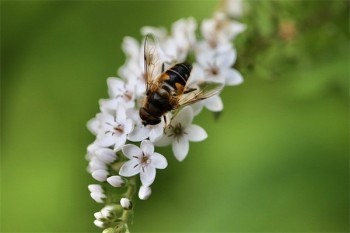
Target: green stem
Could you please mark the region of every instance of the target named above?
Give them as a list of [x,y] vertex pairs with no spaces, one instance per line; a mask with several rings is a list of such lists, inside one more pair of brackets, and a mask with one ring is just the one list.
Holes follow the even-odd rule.
[[[133,213],[133,209],[127,210],[124,209],[121,218],[120,216],[120,221],[116,227],[114,228],[118,231],[116,232],[125,232],[128,228],[127,229],[127,224],[129,220],[129,216]],[[136,188],[136,176],[130,178],[128,183],[127,184],[127,189],[123,196],[127,198],[132,202],[133,195],[135,194]],[[130,207],[133,208],[133,207],[134,206]]]

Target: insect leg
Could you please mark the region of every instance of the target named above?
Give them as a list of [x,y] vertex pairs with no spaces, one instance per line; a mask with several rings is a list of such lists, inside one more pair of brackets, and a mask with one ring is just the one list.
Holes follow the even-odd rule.
[[185,90],[184,93],[185,94],[189,93],[193,91],[197,90],[197,88],[192,88]]

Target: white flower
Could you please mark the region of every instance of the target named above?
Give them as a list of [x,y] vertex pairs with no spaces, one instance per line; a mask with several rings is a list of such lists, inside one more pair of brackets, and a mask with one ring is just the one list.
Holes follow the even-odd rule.
[[102,122],[102,126],[99,130],[97,135],[96,144],[103,147],[107,147],[114,146],[114,150],[117,151],[124,145],[126,141],[127,135],[129,133],[133,130],[133,124],[132,120],[126,117],[126,111],[123,105],[118,105],[117,110],[114,116],[108,114],[104,114],[101,118]]
[[[219,112],[223,110],[223,103],[219,95],[220,94],[218,94],[206,99],[198,102],[192,105],[191,106],[194,112],[194,116],[198,115],[201,111],[204,105],[208,110],[215,112]],[[201,66],[195,63],[193,67],[193,70],[189,81],[192,82],[202,82],[204,81],[219,82],[223,83],[224,81],[222,77],[216,78],[211,76],[207,77],[206,76],[205,72]]]
[[241,0],[225,0],[224,2],[224,6],[223,10],[229,15],[227,16],[238,18],[242,16],[243,12],[243,1]]
[[190,50],[191,46],[195,45],[196,39],[195,32],[197,28],[197,24],[195,19],[192,17],[188,17],[190,18],[184,18],[180,19],[172,24],[172,35],[175,40],[177,45],[181,47],[185,50]]
[[99,220],[94,220],[95,227],[96,226],[100,228],[105,228],[105,223]]
[[131,209],[132,207],[132,202],[127,198],[121,198],[120,203],[123,208],[127,210]]
[[130,144],[123,146],[122,150],[125,156],[130,160],[124,163],[120,169],[119,174],[125,177],[130,177],[140,173],[140,177],[143,185],[148,186],[154,182],[156,174],[156,169],[163,169],[167,167],[167,161],[164,156],[158,153],[154,152],[154,146],[150,141],[146,140],[141,142],[141,146],[140,148],[134,145]]
[[91,192],[90,195],[92,198],[93,199],[98,203],[103,203],[104,198],[106,198],[106,195],[104,193],[98,192]]
[[116,108],[120,102],[122,104],[128,109],[129,108],[133,108],[135,104],[135,99],[136,87],[132,80],[129,82],[125,82],[120,79],[112,77],[111,77],[107,79],[108,89],[110,99],[102,99],[99,101],[101,110],[101,112],[105,112],[110,113],[116,110]]
[[136,125],[134,129],[128,136],[128,140],[135,142],[141,141],[146,139],[147,137],[152,142],[154,142],[163,136],[163,133],[165,124],[162,117],[162,119],[161,122],[159,124],[155,125],[149,125],[145,126],[141,123],[141,119],[139,122],[140,123]]
[[134,38],[127,36],[125,37],[124,38],[122,44],[122,49],[125,54],[127,58],[127,60],[133,60],[138,59],[139,53],[140,53],[140,49],[139,42]]
[[108,171],[100,169],[101,170],[97,170],[93,172],[92,173],[92,177],[98,181],[103,182],[104,180],[105,182],[109,173],[108,172]]
[[218,82],[222,83],[226,85],[237,85],[243,83],[243,78],[241,74],[236,70],[232,67],[236,60],[236,50],[230,45],[222,46],[217,49],[213,50],[198,50],[196,55],[198,63],[193,65],[194,66],[193,71],[199,73],[193,75],[204,77],[208,81]]
[[217,12],[213,18],[203,20],[201,27],[201,31],[204,37],[213,48],[220,44],[224,44],[229,43],[239,34],[245,30],[246,26],[243,24],[236,21],[233,21],[228,18],[225,13],[221,12]]
[[115,175],[117,176],[112,176],[107,178],[107,182],[114,187],[122,187],[124,184],[125,183],[122,177]]
[[136,99],[140,97],[144,94],[145,90],[145,86],[144,65],[144,55],[143,57],[144,50],[142,46],[134,39],[130,37],[125,37],[123,41],[122,47],[124,51],[126,51],[127,56],[127,60],[124,65],[119,68],[118,73],[121,77],[125,78],[129,84],[135,88],[134,98]]
[[145,36],[148,34],[153,34],[156,38],[160,40],[164,40],[166,38],[167,34],[167,29],[164,27],[159,27],[145,26],[141,28],[141,33],[144,37]]
[[141,200],[147,200],[150,196],[152,192],[150,187],[148,186],[144,186],[142,184],[139,190],[138,195]]
[[87,127],[92,134],[96,135],[100,126],[100,121],[99,121],[97,116],[91,119],[87,122]]
[[169,125],[165,130],[165,135],[158,141],[155,144],[159,146],[164,146],[168,145],[172,142],[172,149],[175,156],[179,161],[183,161],[187,155],[189,150],[189,141],[193,141],[196,142],[201,141],[207,138],[207,134],[204,129],[197,125],[191,124],[193,119],[193,112],[192,108],[188,106],[182,109],[172,120]]

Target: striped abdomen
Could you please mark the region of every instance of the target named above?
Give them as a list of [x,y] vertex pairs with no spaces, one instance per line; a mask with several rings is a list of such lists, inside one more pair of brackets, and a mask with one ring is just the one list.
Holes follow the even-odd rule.
[[160,76],[159,81],[159,89],[155,90],[148,93],[147,100],[144,106],[140,110],[140,116],[143,121],[144,125],[150,124],[153,125],[157,124],[161,121],[161,117],[167,112],[172,110],[176,103],[177,96],[183,93],[192,68],[191,64],[183,63],[179,63],[169,69]]

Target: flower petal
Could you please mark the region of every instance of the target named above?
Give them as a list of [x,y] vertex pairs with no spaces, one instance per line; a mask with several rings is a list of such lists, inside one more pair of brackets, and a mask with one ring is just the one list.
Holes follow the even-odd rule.
[[96,141],[95,140],[96,145],[100,146],[101,147],[107,147],[111,146],[115,144],[115,140],[114,136],[111,135],[111,133],[100,132],[97,136]]
[[174,140],[172,145],[172,149],[175,156],[177,160],[182,161],[184,160],[188,153],[189,149],[189,144],[188,137],[187,135],[183,135],[183,136],[179,138]]
[[126,136],[127,135],[123,134],[118,136],[115,135],[115,142],[114,149],[115,151],[119,151],[122,147],[123,146],[125,145],[126,141]]
[[125,134],[129,134],[133,129],[133,121],[130,119],[126,119],[124,126],[124,132]]
[[151,142],[154,142],[159,139],[163,136],[164,128],[162,127],[155,127],[151,128],[151,129],[149,133],[149,137]]
[[205,107],[211,111],[215,112],[219,112],[223,110],[223,104],[221,98],[219,97],[221,96],[215,95],[203,101]]
[[228,69],[230,70],[226,70],[225,75],[226,85],[238,85],[242,83],[243,82],[243,78],[242,76],[237,70],[233,69]]
[[193,117],[193,111],[191,107],[189,106],[185,107],[184,107],[174,118],[171,123],[171,125],[175,126],[180,123],[184,129],[185,128],[192,123]]
[[121,80],[121,79],[113,77],[109,77],[108,79],[107,77],[107,83],[109,95],[112,98],[118,97],[117,96],[122,94],[124,89],[124,81]]
[[136,145],[130,144],[126,144],[128,145],[123,146],[122,151],[125,156],[130,159],[134,159],[135,157],[133,156],[136,156],[138,158],[142,156],[142,150],[138,147]]
[[148,156],[153,154],[154,152],[154,145],[149,140],[145,140],[141,142],[141,146],[140,147],[144,154]]
[[147,186],[149,186],[154,182],[156,174],[156,169],[152,166],[148,166],[150,165],[143,167],[140,172],[140,176],[142,184],[142,185]]
[[134,129],[128,136],[127,139],[133,142],[136,142],[141,141],[145,139],[149,136],[150,132],[150,129],[146,127],[142,126],[139,126],[135,128]]
[[121,104],[119,104],[117,108],[116,116],[116,120],[118,123],[122,123],[125,122],[126,118],[126,112],[125,107]]
[[189,140],[195,142],[202,141],[207,138],[208,135],[207,134],[205,130],[201,127],[197,125],[192,124],[192,125],[187,128],[186,131],[188,134]]
[[203,107],[203,101],[199,101],[201,102],[198,102],[194,104],[190,105],[191,106],[193,110],[194,116],[196,116],[202,111]]
[[131,159],[123,164],[119,171],[119,175],[126,177],[130,177],[135,175],[139,173],[140,173],[141,166],[138,159]]
[[166,168],[168,164],[166,158],[162,155],[158,153],[153,153],[153,154],[150,159],[151,159],[151,165],[156,168],[159,169],[164,169]]
[[170,144],[171,144],[173,137],[169,137],[168,135],[164,134],[163,135],[163,136],[154,142],[154,145],[161,147],[166,146]]
[[96,116],[95,118],[90,119],[87,123],[87,127],[92,134],[96,135],[99,129],[101,124],[99,118],[98,120]]
[[224,49],[226,50],[220,49],[223,51],[220,51],[220,52],[216,58],[216,63],[218,67],[227,68],[231,67],[234,63],[236,60],[236,55],[237,57],[236,50],[231,46],[226,48]]

